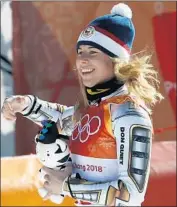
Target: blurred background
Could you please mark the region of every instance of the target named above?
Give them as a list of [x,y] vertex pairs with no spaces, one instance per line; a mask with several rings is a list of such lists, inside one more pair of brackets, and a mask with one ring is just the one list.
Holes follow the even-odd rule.
[[[79,2],[75,1],[61,2],[45,2],[39,1],[33,2],[1,1],[1,106],[6,96],[17,94],[33,94],[44,100],[70,105],[75,104],[77,94],[79,89],[77,81],[73,72],[73,68],[75,56],[75,47],[78,36],[89,21],[98,16],[109,12],[118,1],[97,1]],[[161,83],[160,90],[166,99],[155,106],[153,116],[153,123],[155,131],[155,140],[159,143],[165,143],[158,153],[165,152],[167,158],[171,152],[169,159],[176,160],[176,154],[173,147],[168,149],[168,144],[172,145],[176,145],[176,2],[145,1],[141,2],[137,2],[123,1],[130,6],[133,12],[133,20],[136,30],[136,34],[132,53],[136,53],[148,48],[148,52],[153,52],[152,63],[159,73]],[[38,127],[28,120],[19,115],[16,123],[10,122],[4,119],[1,114],[1,157],[17,156],[35,154],[34,137],[38,131]]]
[[[6,97],[11,95],[14,94],[14,87],[12,71],[12,22],[12,18],[11,3],[9,2],[2,2],[1,0],[1,60],[0,64],[1,70],[1,107],[5,97]],[[2,113],[1,115],[1,156],[8,156],[15,155],[15,128],[14,123],[12,123],[8,121],[3,118]]]

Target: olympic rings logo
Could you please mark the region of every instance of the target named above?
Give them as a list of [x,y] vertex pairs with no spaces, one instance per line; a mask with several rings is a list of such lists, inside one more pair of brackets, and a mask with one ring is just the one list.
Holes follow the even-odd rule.
[[[85,114],[79,122],[78,121],[73,130],[73,132],[71,138],[73,141],[79,139],[81,143],[83,143],[87,141],[89,137],[90,136],[96,134],[99,130],[101,125],[101,121],[100,117],[97,116],[93,116],[90,120],[89,114],[86,114],[86,116]],[[85,124],[82,123],[86,122],[85,123]]]

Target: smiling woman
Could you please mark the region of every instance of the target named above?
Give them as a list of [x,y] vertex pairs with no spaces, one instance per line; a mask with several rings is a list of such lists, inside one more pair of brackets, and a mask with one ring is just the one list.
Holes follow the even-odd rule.
[[[105,206],[140,206],[144,200],[148,182],[150,168],[151,146],[153,135],[153,128],[151,120],[151,107],[163,98],[157,89],[158,83],[157,73],[149,62],[151,56],[136,56],[131,54],[131,50],[135,35],[135,31],[132,19],[132,11],[127,5],[120,3],[112,8],[111,13],[97,18],[92,21],[88,24],[87,28],[82,31],[77,42],[77,47],[76,70],[80,84],[81,92],[78,99],[78,103],[74,106],[69,107],[56,103],[49,103],[31,95],[27,96],[14,96],[6,99],[2,109],[3,115],[8,119],[15,119],[16,112],[20,112],[25,117],[38,124],[45,120],[54,120],[57,124],[59,133],[65,135],[69,135],[69,148],[71,153],[72,165],[72,173],[69,175],[64,173],[68,166],[66,165],[64,170],[55,171],[51,169],[44,168],[47,174],[45,178],[44,187],[48,193],[47,198],[52,194],[72,197],[76,199],[76,205]],[[46,137],[51,133],[48,131],[45,135]]]
[[104,53],[98,49],[91,46],[85,45],[80,45],[78,49],[78,54],[76,60],[76,67],[84,85],[87,87],[92,87],[99,83],[106,82],[104,81],[109,80],[115,76],[113,68],[113,63],[109,56],[108,56]]

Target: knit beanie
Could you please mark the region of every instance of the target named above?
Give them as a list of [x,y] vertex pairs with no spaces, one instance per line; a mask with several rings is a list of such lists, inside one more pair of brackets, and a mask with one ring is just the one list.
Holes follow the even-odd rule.
[[77,51],[80,45],[89,45],[94,47],[100,50],[111,57],[117,57],[124,60],[129,60],[130,55],[135,35],[135,29],[132,20],[131,21],[132,16],[132,12],[128,5],[127,5],[123,3],[119,3],[113,7],[110,13],[99,17],[90,22],[87,26],[81,33],[78,39],[77,44]]

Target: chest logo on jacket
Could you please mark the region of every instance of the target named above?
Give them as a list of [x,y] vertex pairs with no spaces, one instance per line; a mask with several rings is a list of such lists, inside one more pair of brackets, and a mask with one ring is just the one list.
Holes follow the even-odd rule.
[[77,122],[74,128],[71,138],[73,141],[79,139],[79,140],[81,143],[85,143],[89,138],[92,135],[96,134],[99,130],[101,126],[101,120],[99,116],[91,116],[91,118],[89,114],[87,114],[82,117],[81,121]]

